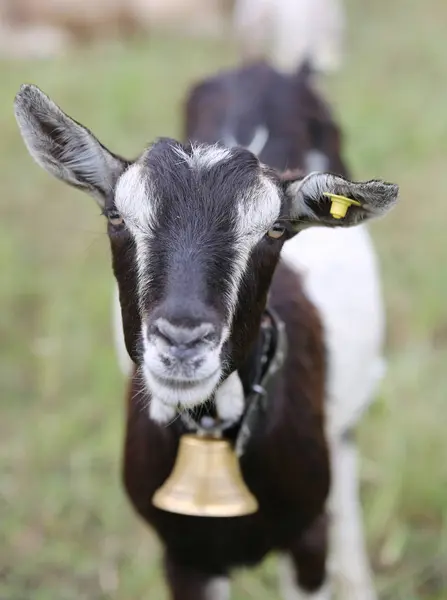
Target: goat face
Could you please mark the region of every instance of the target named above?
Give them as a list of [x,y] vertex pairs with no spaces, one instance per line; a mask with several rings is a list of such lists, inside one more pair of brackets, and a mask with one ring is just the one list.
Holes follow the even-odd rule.
[[[134,250],[136,289],[129,294],[138,305],[141,322],[141,351],[139,359],[151,394],[165,404],[193,406],[209,398],[221,379],[239,363],[256,331],[273,271],[286,235],[286,227],[277,223],[281,214],[282,194],[275,175],[268,172],[250,152],[241,149],[229,150],[215,146],[185,147],[173,140],[159,140],[122,174],[116,185],[113,208],[122,218],[116,232],[108,225],[115,259],[121,261],[122,248],[114,242],[115,235],[126,235]],[[128,296],[125,279],[127,270],[116,268],[115,272],[124,297]],[[246,314],[246,327],[234,330],[232,324]]]
[[[33,158],[56,177],[93,194],[107,217],[114,272],[119,286],[126,344],[130,356],[140,366],[152,398],[170,409],[197,405],[209,399],[221,381],[242,364],[256,335],[271,279],[284,242],[302,228],[312,225],[354,225],[372,216],[383,214],[395,204],[398,186],[377,181],[355,183],[331,174],[318,173],[283,182],[277,174],[261,164],[254,154],[242,148],[227,149],[217,146],[184,146],[173,140],[163,139],[151,146],[133,163],[107,151],[90,132],[67,116],[35,86],[23,86],[16,97],[15,112],[23,138]],[[324,191],[359,199],[362,207],[352,206],[344,220],[336,221],[329,215],[329,203]]]

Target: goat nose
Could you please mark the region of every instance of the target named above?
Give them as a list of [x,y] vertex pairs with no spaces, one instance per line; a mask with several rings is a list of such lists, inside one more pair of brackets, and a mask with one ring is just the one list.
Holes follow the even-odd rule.
[[149,336],[153,335],[159,338],[168,346],[171,353],[178,358],[185,358],[188,356],[192,356],[205,344],[214,344],[217,340],[217,334],[214,325],[210,323],[203,323],[194,327],[187,327],[177,326],[165,319],[159,317],[148,329]]

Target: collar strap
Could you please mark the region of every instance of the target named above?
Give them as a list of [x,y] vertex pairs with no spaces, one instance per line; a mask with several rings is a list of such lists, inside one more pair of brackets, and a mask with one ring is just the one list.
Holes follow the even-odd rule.
[[[245,402],[246,406],[235,442],[235,451],[238,457],[243,455],[260,415],[266,411],[269,393],[275,384],[276,376],[283,366],[287,353],[287,340],[284,323],[272,308],[266,308],[263,317],[262,329],[264,333],[263,346],[257,367],[257,372]],[[187,429],[194,431],[199,435],[209,435],[220,437],[225,430],[235,425],[233,421],[216,422],[212,417],[203,417],[198,424],[187,411],[181,414],[181,420]]]
[[252,386],[251,390],[247,397],[246,405],[247,407],[242,419],[238,434],[235,443],[235,451],[238,457],[241,457],[244,453],[248,443],[255,428],[260,414],[265,413],[268,406],[268,398],[276,381],[276,375],[281,371],[285,361],[287,353],[287,340],[284,323],[272,309],[266,309],[265,316],[271,320],[271,334],[276,335],[273,354],[268,362],[268,355],[263,353],[264,363],[268,363],[259,382],[255,382]]

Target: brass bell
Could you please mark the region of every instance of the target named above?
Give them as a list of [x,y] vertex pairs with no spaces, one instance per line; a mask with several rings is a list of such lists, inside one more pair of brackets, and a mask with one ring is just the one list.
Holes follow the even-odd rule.
[[236,454],[228,441],[222,438],[208,437],[190,434],[185,434],[180,439],[177,457],[172,473],[154,495],[152,501],[156,507],[169,512],[195,516],[220,517],[232,517],[245,515],[257,512],[258,504],[255,498],[248,489],[243,480]]

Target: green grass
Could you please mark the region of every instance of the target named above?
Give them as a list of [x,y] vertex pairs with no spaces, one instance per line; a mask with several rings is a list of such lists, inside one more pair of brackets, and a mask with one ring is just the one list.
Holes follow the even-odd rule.
[[[53,62],[0,62],[0,169],[1,179],[0,260],[1,417],[0,422],[0,596],[1,600],[167,599],[160,572],[158,544],[130,509],[120,482],[120,465],[124,418],[123,381],[117,369],[110,327],[112,280],[104,224],[93,201],[55,181],[33,165],[19,137],[12,111],[12,99],[21,82],[34,81],[76,118],[92,128],[107,146],[133,157],[156,135],[181,135],[181,104],[189,83],[221,66],[234,64],[235,53],[218,43],[153,38],[147,44],[97,46]],[[388,340],[389,371],[379,399],[361,427],[363,495],[369,546],[382,600],[440,600],[447,597],[447,443],[445,422],[447,411],[447,293],[445,228],[447,223],[445,167],[447,163],[447,45],[445,41],[446,6],[436,0],[351,3],[349,7],[349,51],[344,70],[326,86],[344,130],[347,156],[357,178],[383,177],[401,183],[402,204],[391,216],[371,228],[381,256],[389,325]],[[234,599],[277,600],[274,558],[259,569],[236,577]]]

